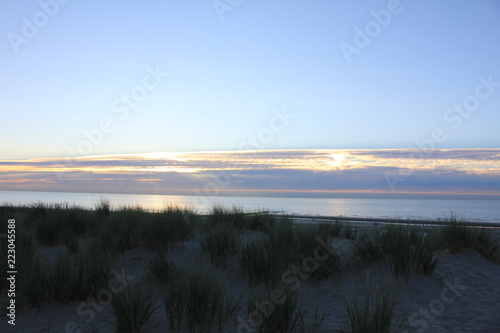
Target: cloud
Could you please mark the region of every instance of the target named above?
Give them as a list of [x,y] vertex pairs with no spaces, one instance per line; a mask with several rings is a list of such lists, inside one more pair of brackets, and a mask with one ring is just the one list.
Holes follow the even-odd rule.
[[[0,161],[0,188],[4,190],[27,190],[169,194],[189,194],[209,192],[213,194],[230,193],[334,193],[430,193],[483,194],[500,195],[500,149],[455,149],[422,151],[417,149],[366,150],[343,150],[324,149],[320,150],[282,150],[160,153],[95,156],[71,159],[38,159],[22,161]],[[388,177],[394,177],[392,186]]]

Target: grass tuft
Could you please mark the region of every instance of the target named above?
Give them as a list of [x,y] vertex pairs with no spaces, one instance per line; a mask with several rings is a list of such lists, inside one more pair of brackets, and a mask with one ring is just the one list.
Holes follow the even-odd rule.
[[115,318],[114,325],[116,332],[125,333],[140,333],[142,329],[154,313],[159,307],[157,304],[157,299],[153,291],[143,285],[139,284],[134,286],[127,285],[121,292],[114,295],[110,302],[111,311]]
[[248,241],[242,245],[239,251],[239,260],[243,271],[247,277],[250,285],[257,284],[273,285],[279,281],[282,273],[286,268],[285,264],[279,254],[274,247],[272,241],[267,237],[260,238]]
[[298,259],[297,251],[298,243],[293,224],[291,220],[287,218],[277,219],[270,230],[268,235],[253,239],[247,241],[240,246],[238,253],[238,258],[242,268],[249,281],[249,285],[256,284],[261,284],[272,285],[278,282],[281,275],[288,267]]
[[247,221],[246,228],[249,230],[256,230],[268,233],[274,228],[277,219],[274,215],[269,212],[258,212],[249,216]]
[[124,252],[133,248],[139,245],[139,237],[141,224],[146,217],[146,213],[139,207],[126,207],[118,211],[110,213],[112,214],[98,226],[97,235],[97,240],[100,245],[110,248],[118,252]]
[[178,274],[178,269],[170,260],[166,259],[162,256],[158,256],[149,263],[148,275],[151,281],[155,284],[159,286],[165,286],[173,280],[175,274]]
[[[45,290],[49,299],[65,304],[71,301],[80,300],[85,300],[92,297],[96,297],[99,291],[109,287],[109,282],[113,277],[114,261],[114,257],[108,249],[94,247],[85,248],[77,254],[65,253],[61,253],[54,259],[52,263],[44,264],[44,271],[40,273],[41,277],[38,283],[42,285],[39,287]],[[39,269],[35,260],[30,269],[36,270]]]
[[179,271],[165,288],[164,297],[165,308],[171,329],[176,330],[181,329],[184,325],[192,332],[210,332],[213,325],[217,325],[221,333],[228,322],[236,317],[238,306],[238,302],[224,282],[219,274],[207,268],[200,268],[188,269],[186,268]]
[[262,288],[254,289],[251,293],[247,308],[248,315],[247,322],[254,327],[258,333],[277,332],[284,333],[314,331],[320,327],[324,318],[325,310],[321,311],[315,310],[311,315],[310,311],[305,310],[302,304],[299,304],[297,292],[283,285],[272,288]]
[[476,251],[484,257],[497,263],[500,263],[500,243],[494,239],[494,237],[488,228],[479,228],[468,225],[468,222],[461,221],[452,215],[448,220],[448,223],[444,226],[440,228],[440,240],[442,247],[450,250],[450,252],[455,253],[460,252],[466,249],[471,249]]
[[26,253],[22,257],[18,259],[22,264],[18,266],[18,271],[24,274],[19,274],[20,276],[18,288],[20,295],[21,302],[26,303],[35,308],[41,309],[47,300],[47,292],[49,284],[49,272],[47,263],[43,258]]
[[344,333],[396,333],[405,331],[406,323],[404,317],[399,308],[401,305],[401,300],[400,295],[397,289],[387,281],[383,287],[375,286],[375,291],[370,285],[368,278],[364,290],[364,295],[360,298],[353,296],[344,299],[345,306],[347,314],[347,322],[341,330]]
[[[332,276],[340,271],[340,259],[333,249],[325,249],[323,244],[330,244],[331,235],[333,230],[329,228],[325,228],[322,224],[318,225],[304,226],[296,229],[296,236],[297,234],[299,260],[302,262],[308,258],[323,258],[320,260],[315,260],[318,266],[309,273],[310,277],[315,280],[320,280],[328,278]],[[319,240],[321,240],[321,245]]]
[[96,297],[99,290],[107,288],[109,283],[113,277],[112,271],[115,269],[115,255],[110,249],[93,243],[93,245],[80,251],[75,258],[75,277],[73,285],[74,289],[74,299],[83,300],[89,297]]
[[172,242],[184,241],[193,234],[192,227],[186,217],[193,215],[191,212],[172,206],[159,213],[154,213],[142,222],[143,224],[141,230],[141,239],[147,247],[153,250],[163,251],[168,248],[168,244]]
[[212,264],[219,266],[225,264],[226,256],[231,253],[235,253],[237,249],[237,245],[239,242],[239,232],[232,225],[222,225],[216,228],[213,228],[202,236],[199,241],[203,251],[209,254]]
[[111,211],[111,203],[106,199],[101,198],[95,205],[94,208],[95,211],[99,220],[102,220],[106,218],[110,215]]
[[94,217],[82,208],[66,206],[61,207],[57,206],[46,211],[35,223],[35,228],[37,237],[40,242],[45,245],[53,246],[70,239],[75,239],[86,235],[89,225],[93,223],[92,218]]
[[340,237],[343,232],[345,228],[345,223],[341,220],[336,219],[334,223],[328,222],[322,222],[318,223],[318,233],[325,236],[332,237]]
[[248,220],[248,215],[244,212],[242,208],[234,206],[230,209],[219,205],[216,205],[212,207],[208,217],[208,222],[206,225],[209,229],[213,228],[217,226],[221,226],[232,227],[240,230],[245,228]]
[[74,258],[72,258],[68,253],[61,253],[56,257],[55,261],[52,265],[52,269],[49,274],[49,282],[48,284],[51,298],[63,304],[65,304],[74,299],[75,299],[74,288],[79,287],[75,285],[76,273]]
[[373,234],[364,235],[354,243],[355,249],[355,254],[363,261],[370,264],[385,259],[389,261],[393,275],[408,280],[412,266],[415,266],[415,271],[421,271],[427,275],[431,275],[439,263],[440,256],[437,252],[436,228],[418,228],[407,225],[386,225],[383,229],[374,231]]

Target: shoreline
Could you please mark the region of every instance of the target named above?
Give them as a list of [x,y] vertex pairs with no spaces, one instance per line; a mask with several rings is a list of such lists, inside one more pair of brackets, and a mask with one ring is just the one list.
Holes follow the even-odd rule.
[[[385,218],[356,217],[340,216],[319,216],[305,215],[287,214],[282,216],[287,216],[297,222],[305,221],[318,222],[331,222],[340,221],[352,223],[363,223],[373,225],[377,225],[378,223],[385,224],[401,224],[420,225],[427,226],[425,225],[443,226],[451,223],[445,219],[430,220],[426,219],[407,219]],[[500,228],[500,222],[484,222],[482,221],[474,222],[463,220],[459,222],[471,227],[481,227]]]

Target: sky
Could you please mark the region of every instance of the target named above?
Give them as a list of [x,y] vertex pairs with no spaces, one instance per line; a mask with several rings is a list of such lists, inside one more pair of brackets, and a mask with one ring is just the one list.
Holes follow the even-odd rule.
[[76,189],[81,192],[109,193],[109,188],[119,193],[154,194],[179,194],[200,196],[270,196],[351,197],[375,196],[382,197],[419,197],[433,195],[440,198],[469,197],[497,198],[500,185],[500,149],[475,149],[423,150],[417,151],[428,156],[416,155],[413,149],[406,150],[402,149],[374,150],[307,149],[303,150],[276,150],[228,151],[108,155],[74,158],[69,161],[63,158],[37,159],[26,161],[0,161],[0,172],[3,176],[1,183],[5,190],[26,190],[70,192]]
[[[308,1],[223,0],[143,1],[83,1],[53,0],[25,1],[3,0],[0,4],[0,144],[0,189],[69,190],[79,178],[80,185],[72,188],[80,191],[157,192],[203,189],[206,184],[206,165],[199,166],[198,161],[212,161],[214,173],[226,171],[228,161],[245,161],[257,151],[274,156],[264,166],[259,163],[232,176],[233,182],[220,191],[329,191],[457,193],[500,193],[498,167],[500,108],[500,44],[497,37],[500,30],[500,3],[494,0]],[[191,153],[199,156],[178,170],[169,158],[150,156],[185,156]],[[356,167],[335,169],[335,156],[343,161],[355,155]],[[319,174],[331,178],[330,187],[304,180]],[[113,172],[102,178],[102,172],[92,168],[106,160]],[[303,167],[281,168],[297,158],[312,160]],[[154,177],[150,174],[151,160],[163,163]],[[115,163],[134,171],[121,178]],[[125,161],[146,165],[145,170],[123,165]],[[359,159],[359,151],[369,151],[372,160]],[[136,179],[159,179],[153,185]],[[330,170],[317,160],[333,162]],[[404,160],[387,158],[387,151]],[[352,170],[370,171],[361,177]],[[449,161],[468,161],[459,167]],[[92,164],[82,171],[81,161]],[[191,183],[181,183],[188,175]],[[195,185],[192,179],[204,179]]]

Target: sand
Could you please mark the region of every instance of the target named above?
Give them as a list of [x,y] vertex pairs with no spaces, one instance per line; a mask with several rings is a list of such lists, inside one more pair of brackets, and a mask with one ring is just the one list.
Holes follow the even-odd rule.
[[[500,331],[500,265],[495,264],[471,250],[456,254],[444,253],[440,264],[431,277],[411,272],[408,284],[403,284],[402,292],[404,305],[400,308],[406,310],[410,326],[408,332],[473,332],[496,333]],[[362,268],[352,265],[352,249],[350,241],[342,239],[334,239],[332,244],[339,254],[346,267],[345,271],[337,277],[317,282],[306,279],[300,281],[299,294],[303,300],[306,308],[327,307],[326,317],[321,327],[315,332],[337,332],[345,320],[343,297],[351,295],[361,295],[368,271],[372,285],[383,285],[386,277],[391,277],[389,269],[381,263]],[[42,310],[28,308],[17,311],[16,327],[7,324],[6,316],[0,323],[0,332],[91,332],[90,327],[85,320],[91,312],[96,315],[92,323],[97,324],[98,332],[113,332],[108,324],[112,317],[107,308],[98,304],[93,309],[82,302],[73,302],[63,305],[55,303],[46,304]],[[123,253],[121,261],[125,270],[116,274],[126,275],[127,281],[133,283],[145,277],[148,263],[156,254],[144,248],[139,247]],[[208,258],[202,254],[200,246],[196,238],[176,245],[164,253],[167,257],[177,263],[209,264]],[[224,271],[234,292],[244,292],[248,284],[242,274],[236,256],[230,256]],[[149,332],[168,332],[168,325],[164,310],[158,310],[149,324]],[[74,321],[82,330],[66,329]],[[238,332],[237,328],[231,326],[227,332]],[[252,232],[245,232],[248,237],[252,237]],[[49,253],[50,249],[39,249]],[[5,302],[5,295],[0,301]]]

